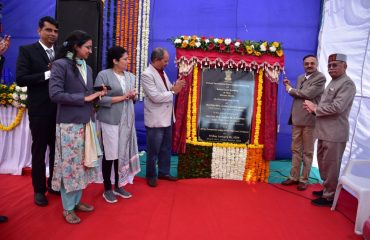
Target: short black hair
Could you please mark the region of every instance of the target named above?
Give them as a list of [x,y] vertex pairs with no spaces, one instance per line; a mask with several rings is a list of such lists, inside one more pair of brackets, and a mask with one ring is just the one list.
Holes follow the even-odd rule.
[[316,59],[317,61],[317,56],[313,55],[314,54],[311,54],[307,55],[303,57],[303,61],[305,61],[306,58],[312,57]]
[[165,52],[167,52],[167,50],[163,48],[159,47],[158,47],[154,49],[151,54],[151,60],[152,64],[155,60],[162,60],[164,57]]
[[45,22],[47,22],[53,25],[57,28],[59,28],[59,25],[57,21],[53,18],[49,16],[45,16],[41,18],[38,23],[40,29],[44,27]]
[[107,52],[107,60],[106,65],[107,63],[107,68],[113,68],[113,60],[116,59],[117,61],[127,52],[123,47],[119,46],[116,46],[109,48]]

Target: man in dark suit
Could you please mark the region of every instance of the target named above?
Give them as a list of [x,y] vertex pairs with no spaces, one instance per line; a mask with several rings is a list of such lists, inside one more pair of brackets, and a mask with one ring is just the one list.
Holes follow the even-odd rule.
[[[293,101],[290,119],[288,124],[292,124],[292,165],[290,175],[287,180],[283,181],[281,185],[289,185],[298,184],[297,189],[301,191],[305,190],[308,185],[308,180],[311,168],[313,158],[314,142],[313,134],[315,125],[315,116],[307,112],[303,107],[304,100],[310,100],[315,103],[318,103],[323,92],[326,80],[324,75],[317,70],[318,63],[317,58],[313,55],[308,55],[303,58],[303,65],[305,73],[299,76],[297,80],[296,88],[293,88],[289,80],[285,78],[284,83],[287,93],[293,97]],[[303,168],[301,174],[301,167],[303,161]]]
[[2,71],[5,60],[4,56],[2,55],[6,52],[10,45],[10,37],[9,35],[5,35],[4,38],[1,38],[0,36],[0,80],[2,77]]
[[[0,42],[0,80],[2,77],[2,72],[4,61],[5,63],[5,58],[3,56],[4,53],[6,52],[10,45],[10,36],[5,36]],[[2,223],[8,221],[8,217],[4,216],[0,216],[0,223]]]
[[349,122],[348,118],[356,92],[356,86],[350,77],[346,74],[347,64],[346,62],[347,58],[345,54],[336,53],[338,54],[331,54],[328,59],[328,72],[332,79],[326,88],[319,103],[317,104],[307,100],[304,103],[306,110],[316,115],[315,135],[318,139],[318,144],[317,157],[319,166],[320,176],[323,181],[323,189],[320,191],[313,191],[313,195],[319,197],[311,201],[312,204],[318,206],[332,206],[333,200],[338,182],[342,158],[349,136]]
[[[57,40],[58,34],[58,23],[51,17],[47,16],[40,19],[38,31],[40,38],[36,43],[20,47],[16,67],[16,81],[19,86],[27,86],[28,90],[28,99],[29,103],[28,108],[30,127],[32,138],[32,182],[34,190],[34,201],[39,206],[46,206],[48,202],[45,195],[47,189],[51,193],[57,193],[52,190],[51,185],[51,181],[53,173],[55,146],[56,106],[49,98],[48,83],[49,83],[51,63],[54,57],[54,45]],[[46,184],[46,174],[45,153],[48,145],[49,147],[49,177],[47,187]]]

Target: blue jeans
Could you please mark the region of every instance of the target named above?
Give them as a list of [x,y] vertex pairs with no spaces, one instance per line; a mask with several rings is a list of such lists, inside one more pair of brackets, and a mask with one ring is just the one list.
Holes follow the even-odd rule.
[[158,162],[158,176],[170,175],[171,147],[172,141],[172,126],[168,126],[170,127],[152,128],[146,127],[147,135],[147,146],[146,169],[146,178],[156,178],[157,176],[156,166]]

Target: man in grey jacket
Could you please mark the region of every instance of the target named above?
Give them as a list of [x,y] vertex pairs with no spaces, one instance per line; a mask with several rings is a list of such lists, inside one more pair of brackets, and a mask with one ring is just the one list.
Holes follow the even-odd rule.
[[[325,82],[326,81],[325,77],[321,72],[317,71],[318,62],[316,56],[312,55],[308,55],[303,58],[303,65],[305,73],[299,76],[297,80],[296,88],[293,88],[289,80],[285,78],[284,83],[287,93],[293,97],[293,101],[289,123],[292,124],[292,143],[291,147],[292,151],[292,165],[289,178],[281,183],[286,186],[298,184],[297,189],[301,191],[305,190],[308,185],[308,180],[311,168],[313,158],[314,140],[313,134],[315,123],[315,116],[307,112],[303,107],[304,100],[310,100],[317,104],[324,90]],[[302,174],[301,170],[302,160],[303,162]]]
[[342,158],[345,147],[349,137],[349,123],[348,118],[356,92],[356,87],[353,81],[346,74],[347,65],[346,60],[346,55],[342,54],[331,54],[328,59],[328,67],[329,75],[333,78],[325,90],[318,105],[310,101],[306,100],[304,104],[307,111],[316,115],[316,121],[315,134],[318,139],[318,150],[317,155],[319,167],[320,175],[323,181],[323,191],[314,191],[313,195],[319,197],[311,201],[313,205],[320,206],[332,206],[335,191],[337,186]]
[[151,63],[147,69],[142,74],[141,78],[145,95],[144,102],[144,122],[147,133],[147,147],[146,174],[147,182],[150,187],[157,187],[157,176],[156,165],[158,161],[158,178],[163,180],[176,181],[177,179],[170,175],[171,145],[172,133],[172,123],[174,122],[173,101],[174,95],[180,92],[185,84],[185,80],[178,79],[174,85],[171,84],[164,70],[168,63],[169,57],[167,50],[160,48],[155,48],[151,55]]

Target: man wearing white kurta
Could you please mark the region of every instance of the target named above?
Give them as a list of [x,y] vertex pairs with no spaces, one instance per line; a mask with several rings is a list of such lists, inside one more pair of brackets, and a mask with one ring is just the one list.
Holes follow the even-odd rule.
[[[157,187],[157,178],[165,180],[175,181],[178,179],[170,175],[171,146],[172,134],[172,124],[175,120],[173,110],[173,100],[174,96],[181,91],[186,81],[178,79],[174,85],[172,85],[163,69],[167,66],[169,59],[169,54],[164,48],[155,48],[151,55],[151,63],[147,69],[142,74],[141,79],[145,95],[144,102],[144,122],[147,133],[147,147],[146,170],[146,176],[148,185],[152,187]],[[158,175],[156,168],[158,162]]]

